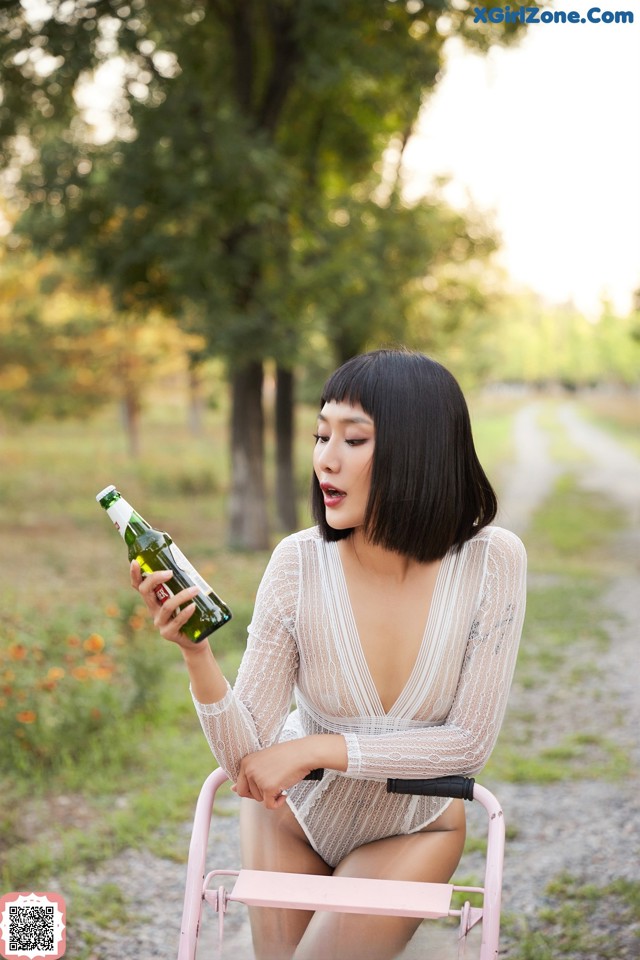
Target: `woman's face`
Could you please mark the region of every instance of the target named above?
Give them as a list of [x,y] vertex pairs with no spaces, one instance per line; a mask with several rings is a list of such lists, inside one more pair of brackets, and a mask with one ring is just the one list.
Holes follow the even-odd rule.
[[375,442],[375,434],[373,422],[360,406],[331,401],[325,404],[319,414],[313,460],[313,467],[324,497],[325,513],[328,525],[335,529],[347,529],[357,527],[363,523],[369,495],[372,461]]

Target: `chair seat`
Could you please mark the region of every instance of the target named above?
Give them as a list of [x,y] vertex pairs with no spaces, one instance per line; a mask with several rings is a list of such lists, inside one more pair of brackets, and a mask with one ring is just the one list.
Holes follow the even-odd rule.
[[240,870],[235,884],[227,899],[257,906],[399,916],[436,919],[448,916],[454,887],[450,884],[444,884],[312,875],[249,870]]

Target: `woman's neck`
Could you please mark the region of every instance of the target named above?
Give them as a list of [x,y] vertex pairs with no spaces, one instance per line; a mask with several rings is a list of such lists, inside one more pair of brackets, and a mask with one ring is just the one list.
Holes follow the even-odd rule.
[[373,577],[388,578],[398,582],[406,580],[410,573],[418,567],[424,566],[411,558],[377,544],[372,544],[364,535],[360,529],[355,529],[351,535],[339,543],[344,551],[343,556],[347,554],[364,572]]

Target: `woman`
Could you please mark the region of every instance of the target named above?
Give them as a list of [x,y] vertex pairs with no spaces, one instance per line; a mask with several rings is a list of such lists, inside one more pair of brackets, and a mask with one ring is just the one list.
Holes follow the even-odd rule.
[[[180,645],[191,680],[192,695],[211,749],[241,795],[242,865],[254,869],[447,883],[459,862],[465,839],[464,801],[387,794],[386,779],[475,773],[483,767],[497,738],[511,683],[524,612],[526,558],[517,536],[493,525],[497,500],[475,454],[467,406],[456,380],[441,365],[419,353],[383,349],[353,358],[331,375],[323,392],[314,446],[312,498],[316,526],[285,538],[274,551],[259,589],[247,645],[234,690],[226,681],[207,642],[194,647],[180,631],[194,606],[175,611],[197,591],[185,591],[160,606],[153,591],[168,574],[155,572],[143,580],[134,561],[131,574],[163,637]],[[253,908],[250,919],[257,960],[351,960],[358,955],[377,960],[397,957],[421,922],[414,919]],[[314,767],[326,770],[321,782],[303,779]]]

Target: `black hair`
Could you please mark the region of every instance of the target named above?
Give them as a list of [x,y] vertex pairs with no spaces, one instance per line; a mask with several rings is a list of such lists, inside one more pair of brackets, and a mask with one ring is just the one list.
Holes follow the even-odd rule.
[[[328,402],[359,404],[374,422],[375,436],[370,492],[364,520],[364,532],[370,541],[423,563],[440,559],[453,547],[459,548],[480,529],[492,522],[497,512],[496,495],[478,459],[473,440],[468,407],[459,384],[450,372],[438,362],[422,354],[404,349],[382,349],[356,356],[346,362],[329,377],[322,392],[321,406]],[[314,474],[312,481],[312,511],[324,540],[335,541],[351,535],[353,528],[333,529],[326,520],[322,491]]]

